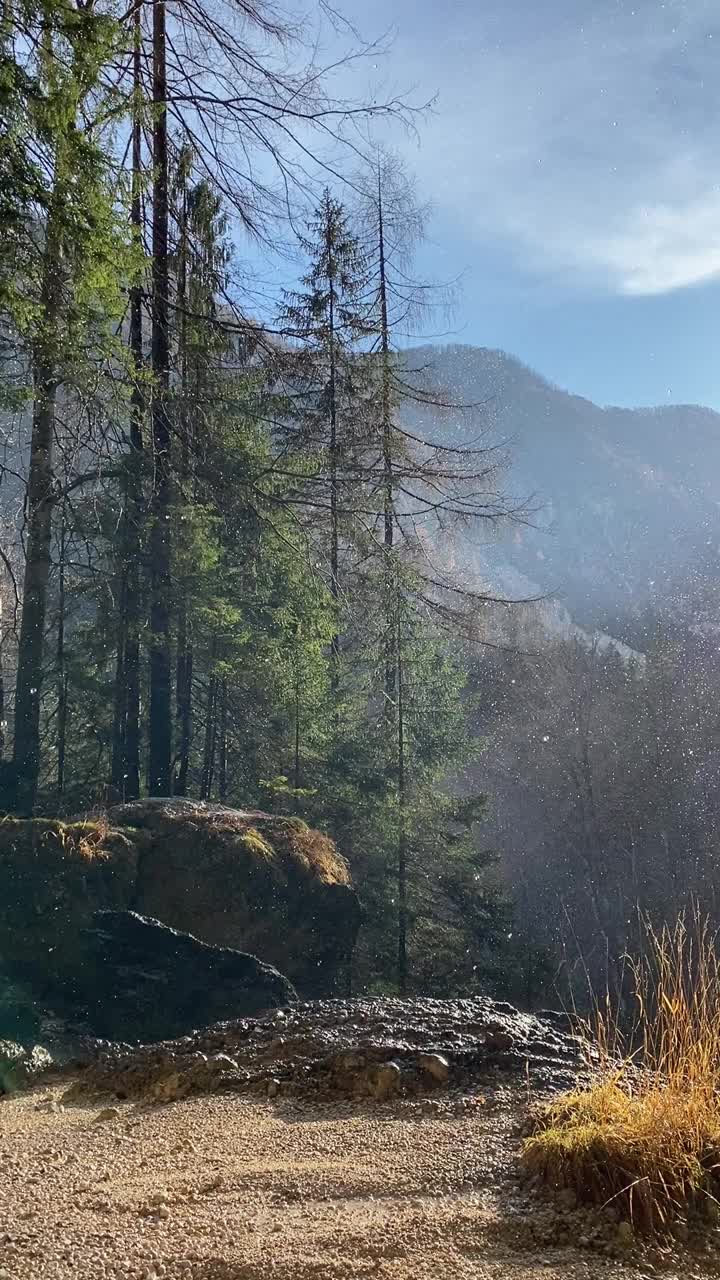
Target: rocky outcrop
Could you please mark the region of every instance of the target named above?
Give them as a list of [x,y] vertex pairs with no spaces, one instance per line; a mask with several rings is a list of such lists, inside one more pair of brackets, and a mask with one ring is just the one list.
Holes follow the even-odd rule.
[[346,994],[351,956],[360,923],[360,908],[347,865],[329,837],[307,826],[301,819],[244,811],[187,800],[143,800],[109,809],[107,817],[114,828],[133,833],[141,853],[132,908],[214,944],[248,951],[280,969],[305,998]]
[[133,1049],[120,1045],[99,1045],[86,1060],[70,1093],[74,1097],[88,1092],[111,1093],[123,1098],[166,1101],[208,1091],[258,1091],[271,1097],[288,1090],[377,1101],[410,1094],[430,1093],[458,1085],[464,1088],[507,1074],[550,1087],[564,1087],[575,1082],[588,1063],[582,1041],[547,1020],[517,1011],[512,1006],[481,998],[455,1000],[381,999],[312,1002],[292,1005],[262,1017],[224,1024],[183,1039]]
[[293,987],[278,971],[250,954],[206,944],[191,936],[131,912],[99,911],[82,931],[77,967],[56,974],[51,1001],[55,1010],[91,1036],[141,1042],[185,1035],[198,1028],[205,1028],[224,1019],[242,1017],[284,1005],[297,998]]
[[[119,806],[92,820],[72,822],[3,818],[0,828],[0,1036],[16,1038],[17,1015],[6,996],[13,986],[31,994],[38,1011],[53,1010],[60,977],[66,985],[86,969],[87,930],[96,911],[134,911],[215,947],[251,953],[286,975],[303,997],[342,993],[361,914],[346,864],[329,839],[297,819],[173,799],[145,801]],[[111,1020],[117,1004],[108,1003],[103,1033],[116,1040],[129,1034]],[[204,1023],[200,1013],[192,1020],[153,1029],[154,1038]],[[250,1011],[249,1006],[226,1003],[216,1016],[233,1016]]]

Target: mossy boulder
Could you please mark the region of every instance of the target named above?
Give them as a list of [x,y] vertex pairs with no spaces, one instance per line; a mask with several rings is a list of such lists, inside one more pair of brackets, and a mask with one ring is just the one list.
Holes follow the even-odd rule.
[[330,840],[298,819],[237,810],[185,800],[146,800],[114,807],[89,821],[0,819],[0,966],[12,980],[29,986],[39,1002],[50,996],[56,968],[71,969],[81,963],[81,932],[97,910],[132,910],[214,945],[252,953],[284,973],[302,997],[343,994],[361,913],[346,863]]

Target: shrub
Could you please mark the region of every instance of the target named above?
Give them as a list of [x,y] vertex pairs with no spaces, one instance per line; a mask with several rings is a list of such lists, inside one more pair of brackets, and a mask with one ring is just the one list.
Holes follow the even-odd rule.
[[571,1188],[580,1200],[600,1204],[612,1202],[641,1229],[663,1230],[679,1215],[695,1209],[715,1219],[720,1185],[720,964],[715,937],[696,911],[658,933],[647,923],[644,928],[645,953],[630,966],[634,982],[635,1018],[627,1034],[608,1001],[585,1031],[600,1048],[600,1063],[588,1087],[566,1094],[536,1113],[534,1133],[526,1141],[521,1158],[526,1169],[554,1188]]

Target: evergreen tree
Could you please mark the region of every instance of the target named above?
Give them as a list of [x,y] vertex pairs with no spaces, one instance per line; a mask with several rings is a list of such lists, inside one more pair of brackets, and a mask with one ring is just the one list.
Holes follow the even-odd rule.
[[302,246],[311,263],[302,281],[304,292],[287,296],[282,322],[301,344],[289,358],[286,376],[290,382],[288,431],[294,448],[300,448],[316,459],[316,469],[305,501],[328,515],[328,540],[329,584],[335,610],[335,631],[331,640],[331,677],[336,700],[339,693],[341,606],[341,555],[343,542],[352,543],[352,511],[361,502],[360,477],[354,463],[363,428],[363,401],[358,343],[367,329],[362,299],[366,286],[365,265],[357,236],[351,230],[347,212],[326,188]]
[[31,15],[9,9],[14,28],[32,37],[28,52],[4,70],[16,92],[10,162],[17,178],[18,166],[29,176],[22,158],[34,154],[33,183],[24,187],[14,221],[15,239],[22,247],[19,263],[8,262],[4,246],[2,271],[4,303],[31,365],[32,427],[27,489],[27,534],[16,686],[13,767],[14,802],[23,813],[33,811],[40,769],[40,705],[54,507],[56,500],[53,466],[58,396],[71,397],[87,371],[87,351],[99,348],[119,311],[120,285],[127,277],[128,259],[111,166],[100,135],[103,108],[98,92],[103,71],[113,57],[117,28],[92,2],[81,5],[68,0],[45,0]]

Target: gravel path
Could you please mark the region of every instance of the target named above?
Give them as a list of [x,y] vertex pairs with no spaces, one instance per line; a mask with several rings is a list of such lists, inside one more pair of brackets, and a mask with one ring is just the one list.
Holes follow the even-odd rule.
[[[309,1104],[302,1099],[282,1098],[271,1103],[246,1097],[207,1097],[151,1108],[125,1103],[105,1111],[98,1105],[51,1110],[59,1093],[48,1090],[0,1102],[0,1280],[318,1280],[364,1277],[401,1280],[582,1280],[598,1276],[634,1280],[654,1274],[651,1266],[629,1265],[564,1247],[543,1254],[526,1249],[527,1210],[510,1175],[518,1104],[498,1096],[475,1110],[417,1101],[362,1107],[348,1103]],[[667,1280],[720,1274],[693,1261],[661,1270]]]

